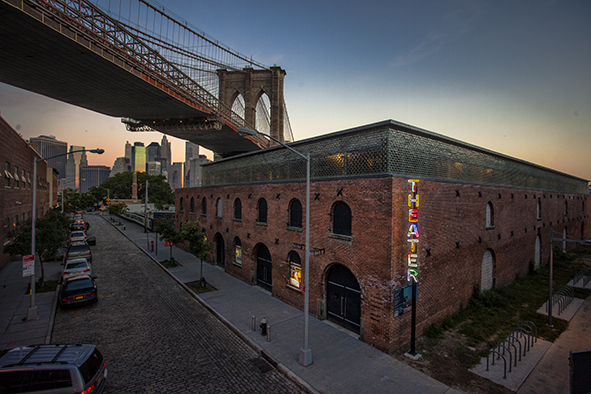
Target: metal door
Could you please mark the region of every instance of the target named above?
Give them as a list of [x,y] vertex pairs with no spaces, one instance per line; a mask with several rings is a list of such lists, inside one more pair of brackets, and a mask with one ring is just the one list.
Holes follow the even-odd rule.
[[360,331],[361,296],[360,287],[354,275],[344,266],[338,265],[329,272],[327,280],[327,313],[328,319],[358,334]]
[[267,290],[272,291],[272,263],[270,254],[268,249],[265,245],[261,245],[258,250],[257,255],[257,285]]

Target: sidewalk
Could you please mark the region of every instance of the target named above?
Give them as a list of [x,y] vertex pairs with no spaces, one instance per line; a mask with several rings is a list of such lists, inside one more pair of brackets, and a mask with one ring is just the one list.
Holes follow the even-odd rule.
[[[430,393],[453,394],[458,392],[380,351],[360,341],[345,330],[330,323],[309,317],[309,346],[312,350],[313,364],[303,368],[298,362],[299,351],[303,344],[303,312],[271,296],[269,292],[243,282],[225,273],[222,268],[203,263],[203,275],[209,284],[213,285],[217,290],[197,296],[206,306],[237,333],[280,369],[309,388],[311,392],[350,394],[367,393],[385,393],[426,394]],[[169,259],[169,247],[157,240],[154,233],[144,233],[142,227],[134,223],[121,220],[124,226],[115,226],[144,251],[151,242],[155,241],[155,252],[145,252],[157,261]],[[199,280],[200,264],[196,257],[173,246],[173,258],[182,265],[168,270],[181,283]],[[264,316],[271,327],[271,341],[261,335],[259,325]],[[252,316],[256,317],[256,331],[252,331]]]

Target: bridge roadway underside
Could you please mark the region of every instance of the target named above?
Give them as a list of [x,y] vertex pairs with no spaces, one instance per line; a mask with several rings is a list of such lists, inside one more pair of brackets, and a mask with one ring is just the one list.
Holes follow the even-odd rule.
[[[204,108],[197,108],[175,97],[159,87],[130,63],[115,59],[112,53],[98,49],[88,40],[77,38],[73,31],[59,25],[60,32],[8,3],[20,3],[13,0],[0,0],[0,81],[7,84],[106,115],[115,117],[140,119],[149,125],[150,121],[198,119],[202,121],[211,116]],[[185,128],[176,130],[173,126],[160,130],[166,134],[193,142],[224,156],[228,156],[260,149],[256,144],[242,136],[225,124],[219,129],[187,130],[185,121]]]

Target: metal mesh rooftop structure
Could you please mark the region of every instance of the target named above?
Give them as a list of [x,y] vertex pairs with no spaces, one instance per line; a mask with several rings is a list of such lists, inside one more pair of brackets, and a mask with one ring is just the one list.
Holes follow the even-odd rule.
[[[408,125],[391,120],[292,143],[291,147],[304,154],[309,152],[311,157],[311,179],[318,180],[351,177],[380,176],[395,176],[476,184],[534,189],[571,193],[588,193],[588,181],[583,179],[504,155]],[[213,186],[305,180],[306,175],[306,161],[280,145],[276,147],[229,158],[203,166],[203,186]]]

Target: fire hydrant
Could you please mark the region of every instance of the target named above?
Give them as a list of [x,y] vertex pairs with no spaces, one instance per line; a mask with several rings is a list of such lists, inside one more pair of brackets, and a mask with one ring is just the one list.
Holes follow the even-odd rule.
[[262,336],[266,336],[267,334],[267,321],[265,317],[263,317],[261,321],[261,322],[260,326],[262,330],[261,334]]

